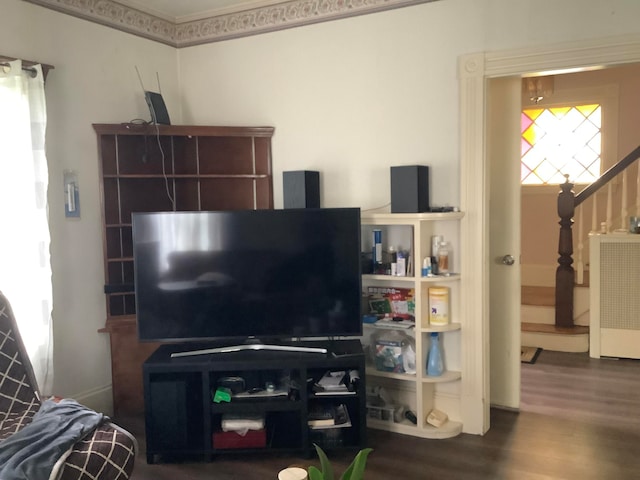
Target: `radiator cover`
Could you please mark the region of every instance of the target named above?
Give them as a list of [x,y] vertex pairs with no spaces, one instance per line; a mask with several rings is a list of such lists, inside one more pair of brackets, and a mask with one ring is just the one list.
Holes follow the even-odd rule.
[[640,358],[640,234],[616,234],[605,235],[594,234],[590,238],[590,275],[591,280],[590,291],[590,356],[596,358],[602,356],[628,358]]

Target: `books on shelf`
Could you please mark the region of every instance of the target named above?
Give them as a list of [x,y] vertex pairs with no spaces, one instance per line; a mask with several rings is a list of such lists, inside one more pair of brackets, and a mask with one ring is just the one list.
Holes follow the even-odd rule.
[[346,386],[344,383],[346,372],[344,371],[327,371],[319,380],[317,383],[322,389],[327,390],[339,390],[345,388],[346,390]]
[[285,397],[288,395],[288,391],[281,389],[277,389],[273,391],[262,390],[254,391],[246,391],[231,395],[235,399],[260,398]]
[[343,395],[353,395],[356,393],[354,388],[352,386],[350,375],[348,375],[346,371],[327,371],[313,386],[313,393],[318,396]]
[[310,410],[308,414],[308,425],[312,427],[330,426],[335,424],[335,414],[333,406],[327,405],[316,404]]
[[352,426],[346,405],[342,404],[337,406],[331,405],[323,405],[317,404],[309,411],[308,422],[309,427],[313,429],[339,428],[343,428]]

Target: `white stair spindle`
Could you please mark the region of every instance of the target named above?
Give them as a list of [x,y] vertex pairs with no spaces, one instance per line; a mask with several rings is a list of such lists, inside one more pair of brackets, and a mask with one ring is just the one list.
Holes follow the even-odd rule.
[[607,194],[606,217],[606,232],[609,233],[612,231],[612,218],[613,190],[612,183],[614,182],[609,182],[607,185]]
[[636,190],[636,195],[635,210],[634,214],[637,215],[635,216],[640,215],[640,162],[636,162],[637,168]]
[[620,226],[621,230],[626,231],[627,229],[626,223],[628,220],[628,215],[627,184],[628,180],[627,179],[627,170],[625,169],[622,174],[622,186],[621,209],[621,217],[620,221],[621,225]]
[[576,282],[578,284],[583,284],[584,271],[583,254],[583,209],[584,211],[583,205],[578,207],[578,233],[577,258],[576,271],[577,275]]
[[599,228],[597,220],[597,193],[595,193],[592,197],[592,219],[591,232],[595,232],[599,231]]

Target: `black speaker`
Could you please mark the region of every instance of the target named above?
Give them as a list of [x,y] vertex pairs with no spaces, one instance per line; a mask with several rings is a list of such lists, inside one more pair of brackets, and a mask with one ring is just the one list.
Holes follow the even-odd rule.
[[318,171],[308,171],[287,171],[283,172],[283,202],[284,208],[320,208],[320,180]]
[[429,198],[429,183],[428,166],[418,165],[412,166],[392,166],[390,171],[391,175],[391,213],[417,213],[430,211]]

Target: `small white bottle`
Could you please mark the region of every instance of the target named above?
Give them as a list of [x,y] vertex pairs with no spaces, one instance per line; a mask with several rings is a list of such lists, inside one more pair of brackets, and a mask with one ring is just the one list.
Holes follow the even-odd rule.
[[405,254],[402,250],[398,249],[397,253],[396,276],[406,276],[406,258]]
[[426,277],[431,276],[431,259],[430,257],[426,257],[423,259],[423,263],[421,273],[422,277]]

